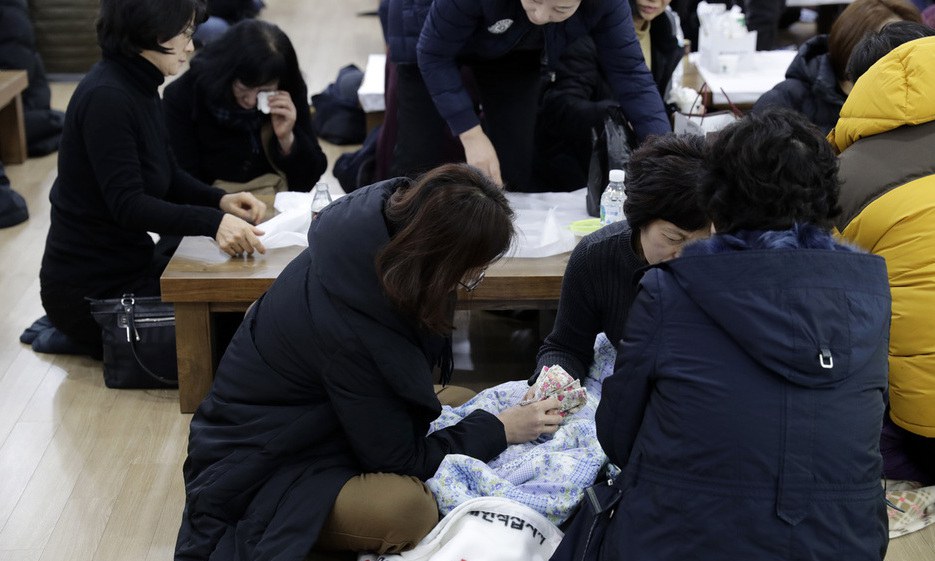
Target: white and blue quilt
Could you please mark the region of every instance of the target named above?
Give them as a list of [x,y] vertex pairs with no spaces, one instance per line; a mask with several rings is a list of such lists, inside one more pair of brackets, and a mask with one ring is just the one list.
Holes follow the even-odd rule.
[[[600,397],[602,380],[613,373],[616,351],[602,333],[595,341],[595,361],[582,385],[587,388],[588,401],[579,411],[566,417],[562,427],[554,434],[528,443],[512,445],[488,464],[464,455],[451,454],[444,459],[434,477],[427,482],[435,496],[442,514],[447,514],[463,502],[478,497],[492,496],[512,499],[542,514],[558,526],[571,515],[582,497],[585,488],[592,485],[607,459],[597,440],[594,417]],[[495,414],[520,402],[529,387],[526,380],[507,382],[483,391],[466,403],[457,407],[444,406],[442,414],[433,422],[430,432],[455,424],[474,410],[482,409]]]

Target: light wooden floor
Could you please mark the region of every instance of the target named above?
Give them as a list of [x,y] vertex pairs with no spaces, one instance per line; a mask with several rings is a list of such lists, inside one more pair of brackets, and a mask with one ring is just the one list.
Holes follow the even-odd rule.
[[[36,354],[18,342],[19,333],[42,313],[37,277],[48,224],[48,194],[55,172],[55,154],[6,168],[14,187],[27,198],[31,217],[25,224],[0,231],[0,484],[0,561],[163,561],[171,558],[183,501],[181,466],[184,458],[190,415],[179,415],[176,391],[121,391],[104,389],[99,363],[82,358]],[[343,65],[353,61],[363,68],[368,52],[381,52],[382,44],[377,18],[358,18],[355,13],[375,8],[376,0],[269,0],[264,17],[279,24],[294,41],[311,92],[321,91]],[[891,542],[889,561],[935,560],[935,527]],[[75,84],[53,84],[53,106],[63,110]],[[523,346],[528,357],[530,342],[515,339],[529,329],[521,323],[504,346]],[[327,147],[330,162],[343,148]]]

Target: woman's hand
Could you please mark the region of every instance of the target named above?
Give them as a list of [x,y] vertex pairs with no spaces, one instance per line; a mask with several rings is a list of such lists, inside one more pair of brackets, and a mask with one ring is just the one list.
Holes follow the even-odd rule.
[[290,154],[294,141],[294,135],[293,131],[296,120],[297,111],[289,93],[285,91],[277,91],[269,97],[269,102],[271,122],[274,133],[279,141],[280,147],[284,155]]
[[227,194],[223,196],[220,201],[219,208],[223,211],[254,224],[258,223],[266,214],[266,204],[261,201],[250,193],[245,192]]
[[502,181],[499,162],[495,149],[488,137],[484,133],[480,124],[459,135],[464,149],[467,163],[478,168],[496,183],[502,187]]
[[542,434],[554,434],[561,425],[564,418],[560,414],[560,403],[555,397],[525,405],[519,405],[503,410],[497,417],[503,423],[508,444],[514,444],[528,442],[537,438]]
[[222,219],[215,238],[221,250],[234,257],[245,254],[252,255],[256,250],[260,253],[265,253],[265,248],[258,238],[264,232],[251,224],[236,216],[226,213]]

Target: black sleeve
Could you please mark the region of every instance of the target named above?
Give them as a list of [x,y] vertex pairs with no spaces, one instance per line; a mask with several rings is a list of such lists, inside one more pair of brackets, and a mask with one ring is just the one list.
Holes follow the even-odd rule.
[[768,108],[782,107],[792,109],[797,111],[801,111],[803,106],[803,101],[807,91],[807,87],[801,82],[795,79],[787,78],[759,97],[750,111],[761,111]]
[[297,112],[296,122],[293,131],[295,138],[292,150],[288,156],[283,155],[277,139],[273,136],[270,140],[270,145],[268,149],[277,167],[285,173],[290,191],[308,191],[312,189],[324,173],[327,167],[327,159],[318,141],[310,115],[310,109],[307,103],[293,98]]
[[163,94],[163,104],[170,143],[178,164],[183,170],[196,177],[204,177],[201,173],[199,144],[196,139],[196,129],[193,117],[194,91],[194,81],[189,73],[187,73],[166,87]]
[[227,193],[221,189],[208,185],[191,175],[176,164],[174,164],[172,185],[167,196],[169,200],[183,204],[195,205],[219,209],[221,198]]
[[[485,411],[475,411],[454,425],[427,435],[428,423],[418,420],[424,410],[405,397],[395,393],[390,386],[382,381],[376,367],[367,357],[357,353],[344,352],[330,357],[328,369],[322,378],[336,414],[364,471],[412,475],[424,480],[433,476],[446,454],[462,454],[488,462],[506,449],[507,443],[503,424],[497,417]],[[424,382],[431,384],[427,371]]]
[[595,272],[591,268],[590,259],[602,257],[596,253],[592,257],[590,244],[583,242],[577,245],[570,256],[563,278],[558,309],[553,330],[546,338],[538,353],[535,372],[529,380],[530,384],[534,383],[543,366],[560,365],[571,375],[578,379],[584,379],[593,360],[594,353],[593,349],[596,336],[601,332],[601,314],[593,286]]
[[658,271],[652,271],[645,279],[644,289],[640,291],[632,307],[624,338],[619,343],[614,373],[603,382],[601,399],[595,418],[598,440],[611,462],[621,467],[625,466],[630,457],[652,390],[660,338],[658,334],[662,321],[662,316],[658,296]]
[[[125,93],[115,88],[100,88],[89,98],[83,119],[82,134],[92,168],[106,205],[118,225],[129,230],[144,230],[162,234],[215,236],[223,214],[218,207],[178,204],[147,194],[144,188],[136,114],[139,110]],[[175,175],[174,169],[169,174]],[[175,187],[169,191],[180,189]]]
[[610,91],[604,86],[595,44],[589,35],[577,40],[565,51],[555,67],[554,81],[548,86],[543,95],[540,114],[542,120],[555,130],[579,130],[583,127],[592,128],[600,125],[607,114],[608,108],[618,104],[611,96],[601,95]]

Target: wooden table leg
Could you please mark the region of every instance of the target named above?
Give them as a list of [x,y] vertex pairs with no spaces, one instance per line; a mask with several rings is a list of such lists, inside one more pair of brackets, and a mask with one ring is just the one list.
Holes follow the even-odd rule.
[[7,164],[21,164],[27,160],[27,148],[23,108],[21,95],[17,94],[5,107],[0,108],[0,160]]
[[176,345],[178,365],[180,409],[182,413],[193,413],[210,389],[213,380],[215,359],[213,344],[212,324],[208,303],[175,303],[176,329]]

